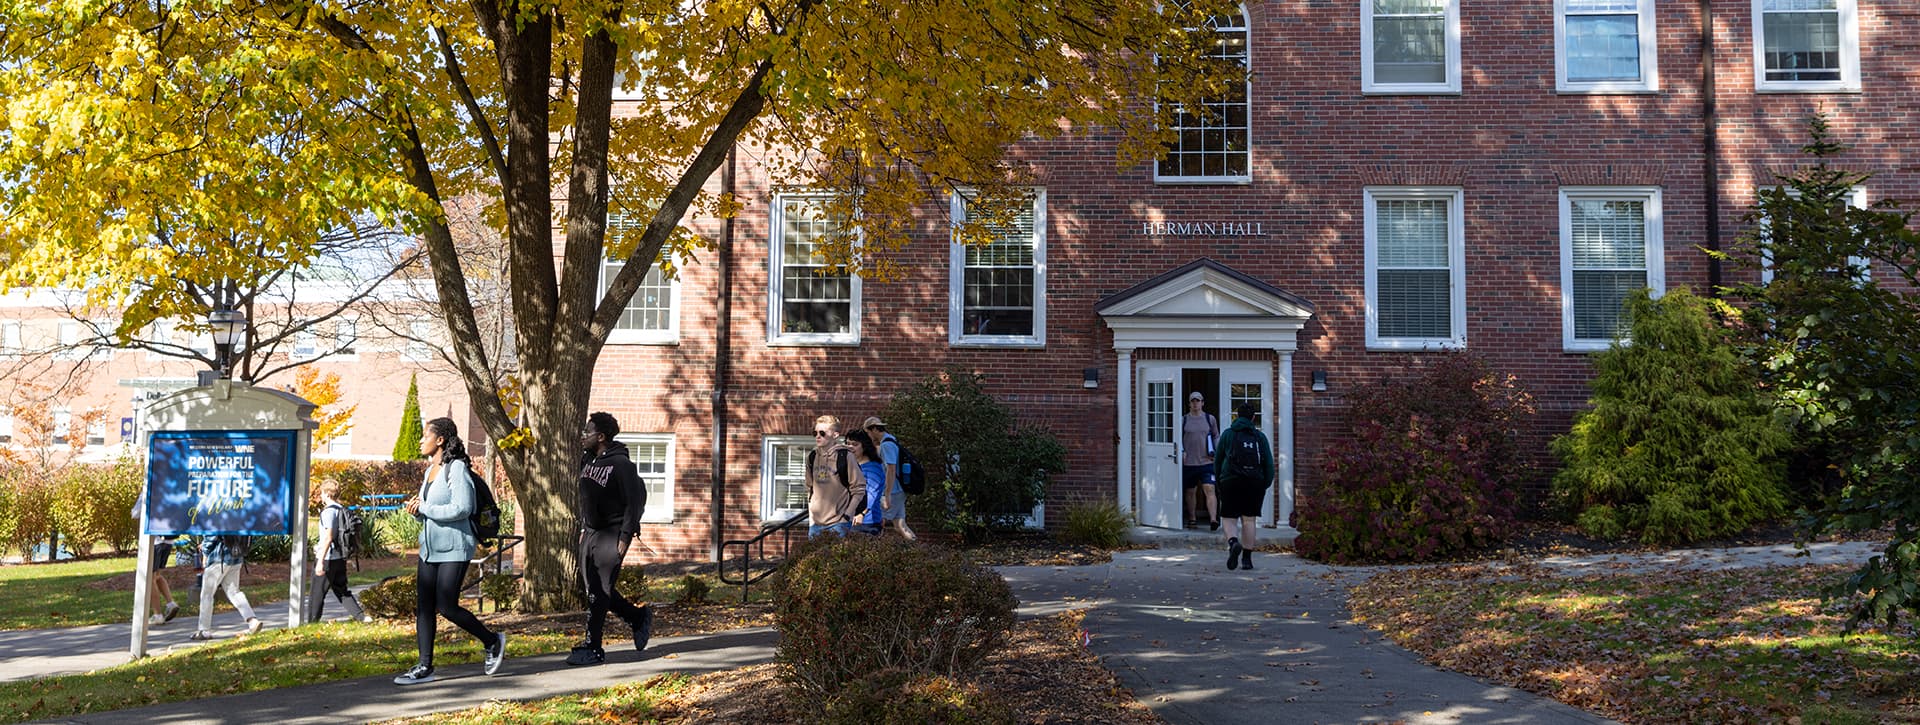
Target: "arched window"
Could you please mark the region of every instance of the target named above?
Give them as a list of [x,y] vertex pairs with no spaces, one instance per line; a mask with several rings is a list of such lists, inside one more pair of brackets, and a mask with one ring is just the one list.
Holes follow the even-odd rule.
[[[1205,101],[1203,109],[1178,109],[1174,120],[1176,136],[1167,146],[1168,152],[1156,167],[1156,180],[1161,182],[1240,183],[1250,182],[1250,144],[1249,81],[1229,84],[1224,96]],[[1234,64],[1243,69],[1249,68],[1249,24],[1243,9],[1234,15],[1211,17],[1208,24],[1217,35],[1212,57]]]

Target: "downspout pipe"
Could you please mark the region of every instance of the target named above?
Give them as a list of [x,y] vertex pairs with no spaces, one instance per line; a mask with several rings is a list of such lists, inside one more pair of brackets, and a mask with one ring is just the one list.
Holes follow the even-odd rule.
[[1701,39],[1702,73],[1702,109],[1704,125],[1703,158],[1703,178],[1705,190],[1706,236],[1706,248],[1713,253],[1708,260],[1708,294],[1716,298],[1720,296],[1723,283],[1722,261],[1716,254],[1722,250],[1721,206],[1722,196],[1717,138],[1718,134],[1717,90],[1715,76],[1715,27],[1712,0],[1700,0],[1702,31]]
[[[711,394],[713,438],[712,442],[710,523],[711,537],[710,560],[717,564],[721,561],[724,530],[724,497],[727,467],[728,411],[726,398],[730,368],[731,308],[731,260],[735,234],[735,217],[729,215],[724,221],[717,257],[719,265],[719,296],[715,335],[714,387]],[[731,145],[728,150],[722,181],[726,194],[733,196],[736,191],[736,145]]]

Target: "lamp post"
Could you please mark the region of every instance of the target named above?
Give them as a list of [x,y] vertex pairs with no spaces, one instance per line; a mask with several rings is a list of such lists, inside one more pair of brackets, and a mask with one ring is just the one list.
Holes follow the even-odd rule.
[[215,349],[215,363],[220,378],[226,379],[231,377],[231,360],[233,349],[243,336],[247,318],[240,312],[222,305],[211,310],[207,318]]

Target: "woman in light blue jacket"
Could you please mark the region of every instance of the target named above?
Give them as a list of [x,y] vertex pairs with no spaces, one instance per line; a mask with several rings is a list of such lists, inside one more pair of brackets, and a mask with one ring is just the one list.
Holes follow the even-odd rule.
[[470,462],[453,420],[443,417],[427,422],[419,450],[428,463],[420,494],[406,502],[405,509],[424,522],[419,542],[416,595],[416,637],[419,659],[414,667],[394,680],[396,684],[408,685],[434,681],[433,648],[438,616],[443,616],[476,638],[485,650],[485,673],[496,674],[505,656],[505,634],[491,631],[458,602],[465,573],[478,544],[469,519],[475,507],[474,485],[469,470]]

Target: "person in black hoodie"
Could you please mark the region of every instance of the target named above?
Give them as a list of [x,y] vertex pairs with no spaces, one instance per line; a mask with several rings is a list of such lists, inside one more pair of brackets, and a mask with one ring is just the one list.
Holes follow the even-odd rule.
[[635,650],[644,650],[650,636],[653,616],[650,607],[636,606],[621,596],[616,587],[622,562],[637,532],[648,495],[624,444],[615,439],[620,429],[617,420],[606,412],[594,412],[582,434],[583,460],[578,484],[577,513],[581,527],[579,558],[590,608],[585,643],[574,648],[567,660],[569,665],[595,665],[603,663],[602,633],[607,613],[610,609],[628,623],[634,634]]

